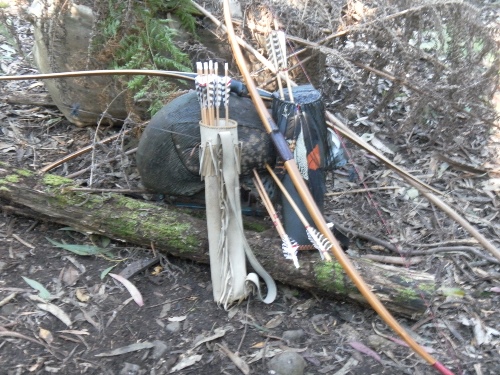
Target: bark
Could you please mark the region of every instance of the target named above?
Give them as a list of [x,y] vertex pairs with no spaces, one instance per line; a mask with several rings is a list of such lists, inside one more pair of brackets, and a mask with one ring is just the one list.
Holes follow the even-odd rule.
[[[75,185],[72,180],[48,174],[42,176],[27,170],[15,169],[7,165],[0,165],[0,201],[3,209],[69,226],[82,231],[102,234],[114,239],[148,247],[154,244],[155,248],[172,255],[208,264],[208,241],[205,221],[194,216],[188,211],[162,204],[154,204],[112,193],[92,194],[70,190]],[[258,260],[277,281],[295,286],[337,299],[356,301],[365,304],[365,300],[347,277],[338,262],[322,262],[317,252],[303,252],[299,254],[300,268],[296,270],[291,261],[285,261],[282,254],[280,240],[272,229],[262,233],[246,230],[246,236]],[[353,262],[364,279],[391,312],[418,319],[426,309],[426,301],[430,301],[437,287],[433,275],[426,273],[381,264],[355,257]]]

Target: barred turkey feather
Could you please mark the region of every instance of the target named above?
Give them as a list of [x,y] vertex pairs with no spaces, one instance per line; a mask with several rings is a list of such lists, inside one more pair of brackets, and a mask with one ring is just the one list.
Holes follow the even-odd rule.
[[325,253],[328,253],[331,249],[332,245],[328,239],[323,236],[320,232],[315,229],[311,227],[307,227],[306,229],[308,238],[309,240],[313,245],[319,252],[322,259],[323,261],[325,258]]
[[298,243],[287,235],[284,235],[282,239],[282,249],[284,257],[289,260],[293,260],[294,264],[296,268],[299,268],[299,264],[298,262],[297,255],[299,247]]
[[300,129],[299,135],[298,135],[294,152],[294,159],[295,159],[302,177],[306,180],[309,180],[308,169],[307,155],[307,151],[305,142],[304,137],[304,133],[302,129]]

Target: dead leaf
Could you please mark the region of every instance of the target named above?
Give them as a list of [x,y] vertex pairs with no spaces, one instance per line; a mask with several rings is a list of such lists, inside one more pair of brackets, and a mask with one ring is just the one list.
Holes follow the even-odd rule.
[[375,136],[373,136],[373,137],[371,140],[372,145],[384,153],[388,153],[389,154],[394,155],[394,152],[389,148],[379,139]]
[[35,361],[37,362],[30,367],[28,369],[29,372],[34,372],[40,369],[41,368],[45,361],[45,359],[43,358],[39,358]]
[[381,363],[382,363],[382,360],[380,356],[374,351],[362,343],[357,341],[353,341],[348,344],[356,350],[373,358],[377,361]]
[[40,341],[22,334],[15,332],[7,330],[0,330],[0,337],[12,337],[26,340],[40,345],[45,347],[46,345],[44,344]]
[[408,189],[407,189],[404,194],[403,199],[408,200],[412,200],[418,197],[419,196],[419,192],[418,189],[412,187]]
[[43,328],[40,328],[39,332],[39,336],[50,345],[53,341],[54,339],[52,334],[51,331],[47,330]]
[[492,340],[492,336],[500,336],[500,331],[493,328],[487,326],[479,319],[462,317],[460,322],[464,325],[469,326],[473,326],[473,329],[475,340],[478,346],[485,344],[490,344]]
[[186,316],[179,316],[177,317],[171,317],[167,319],[168,321],[173,322],[179,322],[183,321],[188,317]]
[[172,373],[183,369],[187,367],[191,366],[202,359],[202,355],[192,355],[188,356],[182,355],[180,360],[170,371],[170,373]]
[[142,296],[138,289],[129,281],[122,276],[116,274],[110,273],[109,274],[109,275],[118,281],[123,284],[138,305],[142,307],[144,304]]
[[16,297],[18,293],[16,292],[12,293],[11,294],[0,301],[0,307],[1,307],[7,304]]
[[80,274],[82,274],[86,272],[86,269],[84,265],[78,261],[72,256],[71,255],[67,255],[62,258],[69,261],[80,271]]
[[222,352],[227,355],[232,362],[237,366],[244,375],[248,375],[250,373],[250,369],[247,363],[236,354],[232,352],[226,347],[219,344],[217,344],[217,345]]
[[87,329],[82,329],[84,330],[61,330],[56,332],[62,333],[78,335],[89,335],[89,333]]
[[61,279],[64,284],[68,286],[72,286],[75,285],[78,280],[80,276],[80,275],[79,271],[75,268],[71,266],[66,266],[61,272]]
[[[351,357],[344,365],[341,369],[334,373],[334,375],[345,375],[349,374],[358,364],[360,362],[353,357]],[[321,373],[327,373],[325,372],[324,372],[320,370]]]
[[496,191],[496,192],[500,191],[500,178],[492,178],[494,179],[490,179],[482,183],[484,192],[485,191]]
[[[96,309],[91,307],[89,311],[85,310],[87,309],[80,308],[81,314],[85,320],[96,328],[96,330],[100,330],[102,325],[91,317],[96,315]],[[80,319],[80,314],[77,315],[78,319],[79,321]],[[115,316],[113,313],[112,317]]]
[[97,357],[106,357],[115,356],[128,353],[145,349],[149,349],[154,347],[154,344],[150,342],[141,342],[143,343],[139,343],[133,344],[115,349],[107,352],[100,353],[95,355]]
[[263,341],[259,342],[251,346],[250,348],[255,349],[259,349],[263,348],[266,344],[266,342],[261,342]]
[[273,318],[265,324],[265,327],[270,329],[278,327],[283,321],[283,315],[279,314],[281,315],[278,315]]
[[171,309],[172,306],[170,302],[165,302],[163,306],[161,311],[158,317],[161,319],[165,318],[168,314]]
[[440,164],[437,175],[438,178],[441,178],[446,170],[449,168],[449,164],[445,162],[444,162]]
[[131,263],[123,270],[118,274],[120,275],[127,279],[140,272],[159,262],[159,258],[155,257],[156,258],[138,260]]
[[230,320],[240,311],[239,308],[240,307],[234,306],[228,310],[228,319]]
[[210,336],[197,341],[194,345],[192,349],[193,349],[206,342],[212,341],[219,338],[224,336],[226,332],[226,331],[220,328],[217,328],[214,330],[214,334]]
[[253,357],[252,358],[251,360],[247,360],[247,363],[250,364],[260,360],[265,357],[266,358],[271,358],[283,352],[283,349],[279,348],[275,348],[267,346],[266,346],[255,353],[251,355],[247,356],[247,358]]
[[70,318],[62,309],[55,305],[50,303],[39,303],[41,304],[37,304],[37,307],[41,309],[50,313],[56,317],[69,327],[72,325],[71,319]]
[[80,302],[88,302],[90,298],[90,296],[86,290],[82,288],[77,288],[75,293],[77,298]]

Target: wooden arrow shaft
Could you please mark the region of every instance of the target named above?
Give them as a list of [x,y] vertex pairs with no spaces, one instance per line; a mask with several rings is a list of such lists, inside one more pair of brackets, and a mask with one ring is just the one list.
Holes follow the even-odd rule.
[[[283,184],[276,175],[270,166],[266,162],[266,168],[280,189],[281,192],[285,197],[296,214],[299,219],[306,229],[310,236],[314,236],[308,231],[313,228],[311,228],[309,223],[297,205],[294,200],[288,192]],[[322,257],[328,261],[331,261],[332,259],[328,252],[321,245],[321,241],[311,241],[315,247],[317,246],[319,251],[322,253]]]
[[284,228],[275,210],[271,200],[265,189],[258,173],[255,169],[253,171],[255,176],[254,181],[256,187],[259,194],[260,195],[264,205],[266,208],[276,228],[280,238],[284,239],[286,235]]

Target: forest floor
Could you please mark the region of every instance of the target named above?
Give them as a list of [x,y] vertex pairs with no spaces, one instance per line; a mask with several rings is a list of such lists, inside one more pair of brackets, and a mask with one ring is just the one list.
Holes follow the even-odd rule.
[[[117,274],[135,261],[156,258],[155,249],[142,248],[19,215],[9,203],[1,201],[0,226],[0,374],[167,374],[240,374],[239,361],[245,361],[252,374],[272,374],[280,353],[290,353],[297,374],[433,374],[434,370],[400,342],[375,313],[369,308],[327,298],[280,284],[276,302],[266,306],[253,297],[226,312],[213,302],[209,266],[161,255],[159,263],[130,278],[144,296],[144,307],[138,307],[121,284],[102,274],[112,266]],[[403,246],[421,251],[420,260],[409,267],[434,274],[438,283],[444,281],[453,288],[437,291],[424,315],[415,320],[397,318],[416,340],[456,374],[500,375],[500,265],[461,228],[366,154],[348,143],[354,160],[364,159],[363,173],[378,205],[372,205],[365,195],[353,191],[367,187],[353,181],[349,165],[336,172],[335,182],[329,177],[326,214],[346,227],[382,238],[397,238]],[[68,122],[54,106],[11,103],[11,97],[47,93],[41,81],[0,82],[0,162],[34,171],[93,142],[96,127],[78,128]],[[500,233],[498,187],[484,188],[497,183],[500,160],[490,159],[500,148],[500,133],[492,131],[482,147],[465,147],[456,164],[433,161],[430,151],[417,146],[403,150],[392,158],[414,166],[411,172],[430,181],[448,197],[448,201],[498,246]],[[1,74],[20,75],[36,73],[31,57],[33,34],[29,24],[17,19],[15,24],[22,47],[22,54],[12,39],[0,33]],[[132,156],[108,162],[96,173],[94,187],[140,189],[140,179]],[[108,248],[113,256],[82,256],[52,245],[51,241],[77,245],[97,245]],[[358,238],[351,238],[350,256],[395,255],[377,245]],[[138,143],[132,135],[96,151],[94,162],[108,160],[122,144],[129,149]],[[93,162],[88,153],[50,172],[64,176],[85,169]],[[498,174],[480,174],[464,170],[465,164],[479,168],[486,163]],[[48,304],[34,288],[32,281],[40,283],[50,294]],[[98,135],[101,139],[117,133],[118,128],[101,128]],[[385,233],[379,213],[396,233],[392,236]],[[88,183],[89,171],[74,178],[84,186]],[[481,151],[486,147],[494,148],[488,155]],[[397,143],[386,136],[384,142]],[[468,134],[471,143],[476,135]]]

